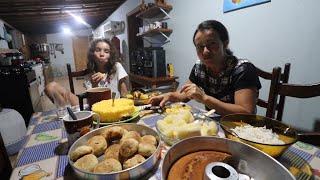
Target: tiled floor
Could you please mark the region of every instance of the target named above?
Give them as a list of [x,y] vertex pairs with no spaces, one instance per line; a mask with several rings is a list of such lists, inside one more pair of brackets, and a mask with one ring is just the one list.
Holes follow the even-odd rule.
[[[55,106],[45,94],[41,96],[41,102],[43,111],[47,111],[55,109]],[[82,91],[83,93],[85,89],[83,85],[84,79],[74,79],[74,84],[75,92],[76,94],[80,94]],[[68,89],[70,89],[68,77],[66,76],[64,77],[55,78],[54,81],[55,81]],[[15,166],[17,157],[18,154],[16,154],[9,157],[9,158],[13,167]]]

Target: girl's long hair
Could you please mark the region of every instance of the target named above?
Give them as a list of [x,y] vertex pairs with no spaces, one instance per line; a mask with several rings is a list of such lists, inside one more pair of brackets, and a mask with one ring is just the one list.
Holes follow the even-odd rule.
[[116,68],[115,63],[119,61],[119,56],[117,51],[110,41],[106,39],[94,39],[90,44],[87,57],[88,58],[88,62],[87,66],[90,71],[93,72],[98,72],[98,67],[96,63],[95,62],[95,58],[94,54],[96,47],[96,46],[99,42],[103,42],[107,43],[110,47],[110,56],[108,61],[105,66],[105,69],[108,77],[116,72]]

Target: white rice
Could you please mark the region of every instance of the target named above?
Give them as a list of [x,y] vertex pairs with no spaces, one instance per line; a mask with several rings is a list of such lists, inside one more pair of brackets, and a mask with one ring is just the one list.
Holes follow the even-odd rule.
[[278,135],[275,133],[273,133],[271,129],[266,129],[266,127],[256,127],[249,125],[245,125],[243,126],[238,126],[233,129],[230,129],[234,132],[240,137],[244,139],[260,143],[267,144],[277,145],[286,144],[281,140],[280,140]]

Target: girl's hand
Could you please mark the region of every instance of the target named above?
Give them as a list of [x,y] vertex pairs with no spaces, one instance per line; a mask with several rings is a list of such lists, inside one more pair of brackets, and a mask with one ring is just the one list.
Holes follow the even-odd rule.
[[184,85],[180,91],[180,93],[184,93],[189,99],[193,99],[201,103],[203,102],[206,95],[204,91],[199,87],[195,84],[192,83]]
[[104,80],[105,78],[105,74],[103,73],[98,72],[94,74],[91,76],[91,82],[94,87],[96,87],[100,81]]

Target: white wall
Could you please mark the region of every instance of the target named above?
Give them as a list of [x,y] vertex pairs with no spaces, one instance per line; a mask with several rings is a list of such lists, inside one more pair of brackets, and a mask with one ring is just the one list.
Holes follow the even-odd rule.
[[57,58],[53,57],[55,56],[50,54],[50,60],[53,71],[54,76],[57,77],[66,76],[67,74],[66,64],[70,62],[72,69],[75,69],[74,60],[72,38],[78,36],[88,36],[91,34],[91,30],[78,30],[80,31],[73,32],[73,36],[62,33],[48,34],[47,35],[47,42],[48,44],[52,43],[59,44],[63,44],[64,51],[63,55],[60,51],[55,51],[56,57]]
[[[124,33],[115,36],[120,39],[120,52],[123,53],[125,58],[123,63],[122,64],[128,73],[129,71],[129,63],[128,44],[127,25],[127,14],[131,11],[136,7],[137,7],[140,2],[140,0],[128,0],[125,2],[100,25],[94,30],[99,34],[103,34],[103,25],[108,21],[124,21],[125,23],[125,28]],[[111,34],[107,34],[107,38],[111,39],[114,36]],[[124,50],[122,46],[123,44],[124,43],[126,44],[127,50],[126,49]]]
[[[230,35],[230,47],[238,57],[248,58],[257,66],[261,67],[266,70],[271,70],[275,66],[283,66],[287,62],[291,63],[291,73],[289,82],[296,83],[305,83],[320,82],[320,77],[317,68],[320,67],[320,62],[316,60],[320,57],[320,37],[318,33],[320,29],[320,21],[316,20],[320,18],[320,12],[316,11],[316,7],[320,5],[320,1],[313,0],[308,2],[296,0],[274,0],[268,3],[224,14],[223,11],[223,0],[218,1],[202,0],[200,4],[192,0],[182,1],[172,1],[174,9],[171,13],[173,19],[168,22],[175,31],[171,36],[173,41],[166,46],[173,51],[168,51],[168,57],[172,57],[176,69],[179,76],[187,79],[187,75],[181,76],[187,67],[178,65],[182,62],[190,69],[196,56],[191,39],[197,24],[203,20],[210,19],[215,19],[220,21],[228,27]],[[320,103],[320,98],[316,98],[305,100],[298,100],[291,98],[287,98],[283,117],[284,121],[299,127],[310,129],[312,127],[314,119],[320,117],[319,107]],[[264,87],[261,91],[262,97],[267,97],[267,84],[263,82]],[[264,111],[259,110],[259,113],[264,114]]]
[[[0,36],[3,37],[4,37],[4,23],[3,20],[2,22],[0,18]],[[0,48],[8,48],[8,44],[7,41],[3,40],[0,40]]]
[[66,74],[66,64],[69,63],[74,65],[74,60],[72,44],[72,37],[62,33],[57,33],[55,34],[47,34],[47,42],[48,44],[53,43],[63,44],[64,52],[64,54],[58,51],[55,51],[56,57],[55,59],[54,55],[51,55],[50,53],[50,59],[51,65],[53,69],[53,73],[55,77],[65,76]]
[[[169,3],[173,5],[173,9],[170,13],[171,19],[167,21],[169,27],[173,29],[171,36],[171,42],[164,46],[166,51],[167,63],[173,63],[175,68],[175,75],[179,76],[180,85],[188,79],[189,73],[197,57],[192,41],[193,34],[198,24],[204,20],[211,19],[215,19],[220,21],[228,28],[230,36],[230,47],[238,57],[250,59],[255,65],[264,69],[271,71],[274,66],[279,66],[283,67],[286,62],[291,63],[291,73],[289,82],[296,83],[311,83],[320,81],[320,77],[318,71],[320,64],[318,60],[320,56],[320,37],[317,32],[320,32],[320,12],[315,9],[320,6],[320,1],[316,0],[305,1],[297,0],[273,0],[269,3],[251,7],[223,14],[223,0],[214,1],[210,0],[203,0],[199,1],[189,0],[168,0]],[[298,100],[291,98],[287,98],[283,117],[284,121],[295,126],[310,129],[313,125],[314,118],[320,118],[320,98],[315,98],[304,100]],[[109,20],[126,20],[125,14],[139,5],[140,1],[136,0],[128,0],[116,11],[112,15]],[[263,88],[260,93],[262,97],[267,97],[269,83],[262,81]],[[266,113],[259,109],[258,113],[263,115]],[[126,39],[128,35],[124,34],[121,38]]]

